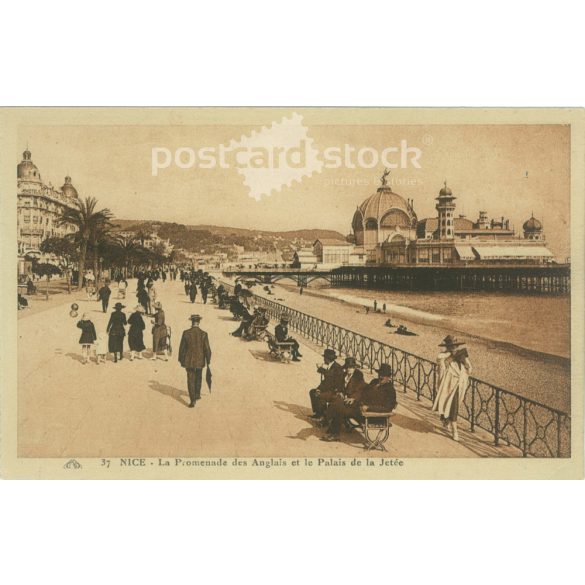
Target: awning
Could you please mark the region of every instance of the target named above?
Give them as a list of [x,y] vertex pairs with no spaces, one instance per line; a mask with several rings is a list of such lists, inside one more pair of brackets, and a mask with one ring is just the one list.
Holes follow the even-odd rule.
[[476,257],[473,251],[471,246],[457,245],[455,249],[461,260],[474,260]]
[[554,256],[545,246],[523,246],[473,246],[473,250],[478,254],[481,260],[498,259],[520,259],[541,258],[545,257],[550,258]]

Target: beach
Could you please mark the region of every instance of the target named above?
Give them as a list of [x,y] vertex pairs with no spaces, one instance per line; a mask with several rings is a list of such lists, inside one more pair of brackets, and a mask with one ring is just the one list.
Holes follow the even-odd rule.
[[[305,288],[302,296],[295,285],[276,284],[269,296],[260,285],[253,288],[253,293],[281,302],[286,305],[427,359],[435,360],[440,349],[438,345],[447,334],[455,335],[467,344],[473,368],[472,375],[482,380],[564,412],[570,412],[570,393],[569,324],[561,321],[555,325],[550,306],[544,307],[538,301],[544,297],[517,298],[513,296],[497,299],[486,295],[481,299],[461,299],[462,295],[452,293],[438,298],[437,307],[442,310],[435,313],[429,310],[429,301],[416,293],[409,299],[404,298],[408,293],[335,288]],[[398,335],[395,328],[386,328],[385,323],[389,317],[394,324],[404,324],[415,336]],[[551,332],[555,326],[559,332],[554,336],[538,327],[539,317],[535,315],[548,314],[546,326]],[[569,306],[569,298],[552,298],[558,313],[562,317],[564,307]],[[553,339],[553,351],[547,352],[546,334]],[[373,313],[373,299],[377,299],[379,312]],[[529,317],[533,319],[523,329],[520,323]],[[485,321],[497,321],[497,326],[488,327]],[[388,307],[386,315],[381,311],[384,301]],[[365,310],[366,304],[370,309],[369,314]],[[475,314],[468,310],[474,306]]]

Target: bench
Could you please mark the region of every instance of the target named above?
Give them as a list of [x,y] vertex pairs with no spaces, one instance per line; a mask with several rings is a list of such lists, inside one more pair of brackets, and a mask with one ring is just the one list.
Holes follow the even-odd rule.
[[284,363],[289,363],[292,358],[292,349],[294,345],[294,342],[287,341],[283,342],[278,342],[275,336],[270,333],[271,332],[266,331],[267,341],[270,355],[274,358],[279,360]]

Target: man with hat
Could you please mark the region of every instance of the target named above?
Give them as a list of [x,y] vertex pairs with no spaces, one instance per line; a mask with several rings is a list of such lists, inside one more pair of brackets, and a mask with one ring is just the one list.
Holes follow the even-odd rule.
[[184,331],[181,340],[179,350],[178,360],[183,368],[187,369],[187,382],[190,399],[189,407],[193,408],[201,396],[202,371],[206,364],[209,366],[211,357],[211,350],[207,333],[200,329],[201,316],[196,314],[190,316],[191,324],[191,328]]
[[325,349],[323,354],[324,364],[318,367],[317,371],[322,375],[322,380],[318,387],[310,391],[310,397],[313,414],[311,418],[320,419],[324,416],[328,404],[334,400],[338,395],[343,393],[344,387],[344,369],[335,361],[337,356],[333,349]]
[[107,280],[104,285],[99,289],[98,294],[98,300],[100,300],[102,304],[102,308],[104,313],[106,313],[108,308],[109,301],[111,293],[111,288],[110,290]]
[[392,412],[396,407],[397,403],[395,390],[392,381],[392,370],[389,364],[381,364],[380,368],[376,370],[378,377],[369,384],[356,389],[351,397],[347,397],[342,403],[334,402],[328,410],[327,417],[329,424],[328,434],[322,439],[328,441],[339,441],[341,426],[345,418],[352,418],[358,421],[363,421],[362,411],[377,412]]
[[329,405],[325,413],[325,417],[328,424],[329,434],[338,437],[340,432],[343,421],[348,418],[358,418],[360,415],[360,403],[363,391],[367,384],[365,383],[363,374],[361,370],[357,368],[357,363],[354,357],[347,357],[343,366],[344,374],[344,388],[343,393],[336,396]]
[[285,315],[283,315],[280,320],[280,322],[275,328],[275,335],[277,342],[281,343],[286,342],[292,342],[293,344],[291,348],[292,350],[292,361],[298,362],[302,356],[299,351],[299,344],[293,337],[289,337],[288,332],[288,328],[289,318]]
[[457,420],[458,418],[459,406],[463,403],[465,396],[471,371],[471,365],[465,344],[448,334],[439,346],[443,348],[437,359],[438,371],[438,389],[432,409],[439,412],[441,421],[446,428],[452,433],[453,440],[459,441]]

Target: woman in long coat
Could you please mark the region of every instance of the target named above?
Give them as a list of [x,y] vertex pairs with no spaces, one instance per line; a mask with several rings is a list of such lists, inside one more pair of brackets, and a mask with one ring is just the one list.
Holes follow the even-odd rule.
[[437,357],[438,369],[438,391],[433,406],[433,410],[438,411],[442,422],[452,433],[453,440],[459,441],[457,423],[459,408],[464,400],[472,367],[466,350],[463,343],[448,335],[440,345],[446,349]]
[[97,337],[95,327],[93,323],[89,318],[87,314],[83,314],[81,320],[77,323],[77,327],[81,329],[82,331],[79,341],[81,345],[83,360],[84,364],[88,363],[89,359],[90,346],[96,341]]
[[168,362],[167,343],[167,337],[168,333],[165,321],[165,314],[162,308],[162,304],[159,302],[155,302],[154,307],[156,312],[153,321],[154,326],[152,330],[153,336],[153,354],[151,359],[156,360],[159,352],[163,352],[163,359]]
[[118,354],[120,354],[119,359],[123,359],[123,343],[125,335],[125,325],[127,324],[126,315],[120,310],[125,307],[119,302],[114,305],[114,311],[111,315],[106,330],[109,336],[108,345],[109,352],[114,353],[114,362],[117,363],[118,358]]
[[142,306],[147,314],[151,313],[150,312],[150,301],[146,288],[142,287],[137,290],[137,297],[138,301]]
[[145,348],[143,337],[143,332],[145,328],[145,323],[142,315],[145,310],[140,304],[135,308],[135,312],[128,318],[128,323],[130,326],[128,332],[128,341],[130,349],[130,359],[132,362],[135,357],[142,360],[142,352]]

